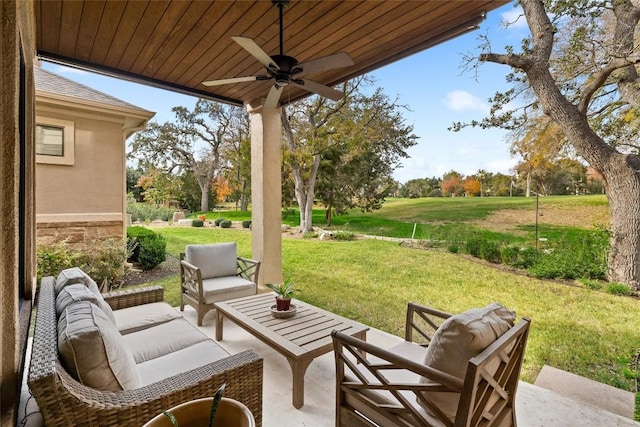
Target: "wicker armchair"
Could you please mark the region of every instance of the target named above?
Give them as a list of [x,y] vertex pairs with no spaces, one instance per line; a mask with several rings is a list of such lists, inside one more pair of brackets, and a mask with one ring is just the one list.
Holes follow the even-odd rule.
[[197,245],[187,245],[185,253],[180,254],[181,299],[180,306],[181,312],[186,304],[192,306],[198,313],[198,325],[202,326],[203,317],[209,311],[215,308],[214,304],[221,301],[253,295],[257,294],[257,287],[260,262],[258,261],[237,256],[236,246],[235,242],[226,243]]
[[[479,354],[468,361],[465,375],[462,379],[422,364],[418,356],[431,340],[438,327],[450,314],[410,303],[407,312],[405,341],[390,351],[338,332],[333,333],[336,367],[336,426],[473,426],[516,426],[514,404],[530,321],[526,317],[511,328]],[[439,409],[428,396],[434,392],[447,396],[460,397],[453,420]]]
[[[55,306],[54,278],[43,278],[40,286],[28,381],[28,385],[41,411],[46,426],[90,425],[99,426],[142,425],[164,410],[186,401],[204,397],[211,397],[222,383],[226,383],[225,396],[242,402],[251,410],[259,426],[262,422],[262,402],[263,360],[252,351],[246,351],[137,389],[117,392],[105,392],[85,386],[69,375],[58,358],[58,342]],[[161,287],[151,287],[132,291],[122,291],[104,295],[106,301],[115,309],[153,302],[163,301],[163,291]]]

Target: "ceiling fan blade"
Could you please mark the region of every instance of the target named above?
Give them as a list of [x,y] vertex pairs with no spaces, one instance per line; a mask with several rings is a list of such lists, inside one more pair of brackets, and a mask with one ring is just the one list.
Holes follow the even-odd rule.
[[240,77],[224,79],[215,80],[202,82],[203,85],[208,86],[215,86],[229,84],[237,83],[248,82],[259,80],[259,76],[247,76],[245,77]]
[[297,65],[296,69],[302,69],[300,75],[318,72],[355,65],[354,62],[346,52],[341,52],[334,54],[310,60],[306,62]]
[[291,82],[295,85],[303,88],[308,91],[313,92],[322,96],[330,99],[334,101],[340,100],[344,95],[344,93],[325,85],[316,82],[311,80],[305,79],[299,79],[304,83],[302,84]]
[[280,68],[267,53],[251,39],[247,37],[235,36],[230,38],[234,39],[233,40],[246,50],[267,68],[278,69]]
[[263,107],[265,109],[274,109],[278,107],[279,100],[282,92],[282,87],[278,86],[274,84],[270,90],[265,100]]

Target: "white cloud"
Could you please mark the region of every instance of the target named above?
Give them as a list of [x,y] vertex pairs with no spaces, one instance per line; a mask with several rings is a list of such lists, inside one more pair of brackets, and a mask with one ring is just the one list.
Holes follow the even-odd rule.
[[455,90],[448,93],[444,101],[445,106],[450,109],[457,112],[464,111],[477,111],[486,114],[489,112],[489,105],[487,104],[478,97],[464,90]]
[[528,28],[528,27],[524,13],[521,7],[516,7],[511,10],[503,13],[502,12],[501,17],[502,25],[506,28],[515,29]]

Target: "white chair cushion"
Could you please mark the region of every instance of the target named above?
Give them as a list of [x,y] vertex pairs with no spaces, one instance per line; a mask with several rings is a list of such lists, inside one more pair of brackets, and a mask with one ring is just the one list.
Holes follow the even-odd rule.
[[167,303],[163,302],[157,302],[153,303],[149,303],[116,310],[113,312],[115,317],[116,326],[122,335],[134,332],[176,319],[182,318],[182,316],[177,310]]
[[77,266],[73,268],[65,269],[59,274],[54,287],[56,295],[57,296],[63,288],[69,285],[81,283],[97,296],[97,304],[100,308],[107,316],[114,325],[116,324],[114,315],[112,309],[104,299],[95,281]]
[[194,245],[187,245],[185,252],[185,258],[187,262],[199,268],[203,279],[228,276],[235,276],[237,273],[237,249],[235,241],[229,243]]
[[150,384],[175,375],[180,374],[216,361],[228,357],[228,353],[212,340],[207,340],[170,353],[141,363],[137,365],[143,386]]
[[88,289],[84,284],[72,284],[64,287],[57,296],[55,301],[56,317],[59,318],[66,308],[73,303],[81,301],[88,301],[98,306],[98,299],[95,294]]
[[[476,356],[513,326],[515,318],[515,312],[508,309],[497,303],[492,303],[483,308],[475,308],[450,317],[437,330],[426,351],[424,361],[426,365],[464,380],[469,360]],[[431,392],[425,394],[453,421],[455,417],[459,400],[459,394]],[[430,380],[422,378],[421,382],[429,384],[434,383]],[[425,406],[426,413],[431,413],[430,409]]]
[[181,318],[124,335],[123,338],[124,343],[131,352],[136,363],[140,363],[192,346],[209,338],[183,318]]
[[141,382],[133,356],[123,342],[122,337],[113,324],[97,306],[88,301],[81,301],[69,305],[63,312],[58,321],[58,347],[62,363],[70,374],[84,385],[97,389],[107,391],[116,391],[134,389],[141,387]]
[[238,276],[229,276],[225,277],[203,279],[202,283],[203,283],[204,302],[208,304],[256,294],[256,284],[248,280]]

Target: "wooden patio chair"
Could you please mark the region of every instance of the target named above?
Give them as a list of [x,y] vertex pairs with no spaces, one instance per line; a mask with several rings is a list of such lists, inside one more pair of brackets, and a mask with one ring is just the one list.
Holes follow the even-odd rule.
[[[505,332],[475,356],[470,358],[462,365],[462,375],[453,375],[426,364],[427,351],[433,356],[437,349],[428,350],[430,341],[432,347],[443,344],[444,339],[438,335],[439,325],[453,315],[411,303],[408,307],[404,342],[387,350],[336,331],[333,332],[336,368],[336,426],[466,426],[516,426],[514,403],[531,320],[524,318]],[[448,356],[454,359],[459,356],[454,349]]]
[[179,308],[183,312],[185,304],[191,305],[197,311],[198,319],[198,326],[202,326],[203,317],[208,311],[213,309],[216,302],[257,294],[257,287],[260,262],[255,260],[237,256],[236,242],[225,243],[197,245],[187,245],[185,252],[180,254],[181,299]]

